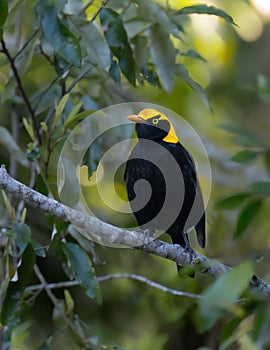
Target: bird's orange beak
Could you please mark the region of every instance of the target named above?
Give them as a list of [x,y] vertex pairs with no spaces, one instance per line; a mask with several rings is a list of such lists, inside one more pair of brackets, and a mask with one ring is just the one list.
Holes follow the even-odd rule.
[[141,116],[135,115],[129,115],[131,116],[127,116],[127,119],[136,123],[145,123],[145,120],[140,117]]

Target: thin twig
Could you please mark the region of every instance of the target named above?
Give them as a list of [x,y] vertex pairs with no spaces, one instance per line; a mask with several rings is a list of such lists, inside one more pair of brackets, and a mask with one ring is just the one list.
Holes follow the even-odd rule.
[[58,301],[54,294],[52,292],[50,288],[48,288],[48,284],[46,280],[40,270],[37,264],[35,264],[34,267],[34,271],[36,275],[41,283],[40,285],[42,288],[43,290],[44,288],[48,296],[52,302],[55,306],[57,305]]
[[79,81],[84,78],[85,75],[91,71],[94,67],[95,66],[89,66],[87,67],[78,75],[76,79],[73,80],[71,84],[67,87],[66,92],[66,93],[70,93],[72,89],[76,86]]
[[9,62],[15,78],[18,88],[25,103],[29,112],[33,127],[36,136],[38,141],[38,144],[41,145],[41,138],[39,133],[38,126],[36,119],[35,113],[27,96],[24,89],[19,73],[15,64],[15,60],[14,60],[6,46],[6,44],[3,38],[2,37],[1,41],[3,52],[6,56]]
[[[138,281],[143,283],[151,287],[159,290],[166,293],[178,296],[183,296],[195,299],[200,299],[202,295],[191,293],[185,292],[166,287],[147,278],[140,275],[135,274],[123,273],[117,274],[111,274],[98,277],[95,279],[99,282],[103,282],[115,279],[130,279]],[[67,288],[80,285],[80,282],[74,281],[67,281],[55,283],[49,283],[46,285],[47,289]],[[28,293],[44,289],[46,287],[42,284],[38,284],[36,285],[30,286],[25,289],[25,292]]]
[[36,29],[33,33],[26,41],[24,44],[17,52],[13,57],[13,60],[16,60],[17,58],[25,49],[36,35],[38,33],[39,29]]
[[103,1],[102,5],[94,15],[91,19],[90,22],[93,22],[99,14],[103,7],[107,5],[110,0],[106,0],[104,1]]

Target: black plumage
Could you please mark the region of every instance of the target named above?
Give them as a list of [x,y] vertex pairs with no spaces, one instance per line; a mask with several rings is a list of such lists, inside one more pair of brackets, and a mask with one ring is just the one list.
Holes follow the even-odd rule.
[[179,141],[175,132],[173,125],[165,115],[153,109],[146,109],[140,112],[138,116],[131,116],[127,118],[136,122],[136,133],[138,137],[138,141],[131,153],[127,162],[124,177],[129,201],[133,212],[139,226],[143,228],[158,229],[164,231],[170,235],[174,244],[179,244],[184,247],[189,248],[189,243],[187,232],[191,227],[195,227],[198,242],[201,247],[205,247],[205,218],[203,201],[201,192],[196,173],[194,162],[190,154]]

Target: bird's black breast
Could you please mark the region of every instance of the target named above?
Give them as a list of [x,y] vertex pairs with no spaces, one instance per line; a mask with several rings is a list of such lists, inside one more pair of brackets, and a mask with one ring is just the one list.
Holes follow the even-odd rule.
[[168,231],[172,230],[176,228],[178,232],[183,232],[186,220],[192,207],[196,192],[197,182],[196,173],[193,161],[186,149],[179,143],[175,144],[167,143],[163,141],[155,142],[143,139],[139,139],[130,156],[127,162],[125,173],[125,179],[128,197],[133,212],[139,225],[144,228],[153,228]]

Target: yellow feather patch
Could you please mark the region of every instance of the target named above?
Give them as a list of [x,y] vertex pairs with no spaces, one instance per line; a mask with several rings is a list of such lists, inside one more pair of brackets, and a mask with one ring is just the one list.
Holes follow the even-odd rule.
[[179,141],[178,137],[177,136],[173,125],[170,120],[166,117],[166,115],[154,109],[152,109],[148,108],[141,111],[138,114],[142,119],[147,120],[154,117],[159,115],[160,116],[159,120],[166,120],[168,121],[170,125],[170,129],[169,132],[166,137],[163,138],[164,143],[165,142],[172,143],[178,143]]

